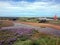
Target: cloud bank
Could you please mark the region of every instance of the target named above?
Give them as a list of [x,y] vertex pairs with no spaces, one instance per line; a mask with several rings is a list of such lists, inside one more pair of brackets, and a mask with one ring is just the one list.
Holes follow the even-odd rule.
[[49,1],[45,0],[32,0],[34,1],[30,0],[0,0],[0,16],[18,16],[16,17],[21,16],[32,16],[30,17],[35,16],[33,17],[38,16],[36,17],[41,16],[54,16],[54,14],[58,14],[59,17],[60,13],[60,5],[59,0],[58,1],[54,0],[47,0]]

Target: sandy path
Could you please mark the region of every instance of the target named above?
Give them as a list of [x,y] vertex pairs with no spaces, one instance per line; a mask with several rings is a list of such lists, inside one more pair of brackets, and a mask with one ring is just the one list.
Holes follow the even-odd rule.
[[34,26],[38,26],[39,28],[39,26],[44,27],[50,27],[60,30],[60,26],[51,24],[43,23],[38,23],[26,22],[20,22],[18,23],[26,24]]

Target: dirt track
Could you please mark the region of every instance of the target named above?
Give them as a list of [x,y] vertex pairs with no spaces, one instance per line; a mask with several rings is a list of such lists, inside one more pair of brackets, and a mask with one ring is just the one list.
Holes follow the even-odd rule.
[[18,23],[26,24],[34,26],[38,26],[39,28],[39,26],[44,27],[50,27],[60,30],[60,26],[51,24],[43,23],[38,23],[26,22],[20,22]]
[[[28,22],[30,23],[26,22],[13,22],[14,24],[14,26],[6,27],[1,28],[1,30],[5,30],[14,29],[18,29],[23,27],[24,28],[35,29],[42,33],[50,34],[53,35],[60,36],[60,30],[52,28],[47,27],[50,26],[48,24],[38,23],[34,23]],[[39,26],[45,27],[47,28],[42,28]]]

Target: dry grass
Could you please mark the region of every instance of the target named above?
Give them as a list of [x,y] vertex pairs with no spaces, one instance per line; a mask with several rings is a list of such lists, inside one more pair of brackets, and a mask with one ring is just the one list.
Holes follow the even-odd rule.
[[6,27],[14,25],[13,24],[13,22],[12,21],[4,20],[0,20],[0,27]]

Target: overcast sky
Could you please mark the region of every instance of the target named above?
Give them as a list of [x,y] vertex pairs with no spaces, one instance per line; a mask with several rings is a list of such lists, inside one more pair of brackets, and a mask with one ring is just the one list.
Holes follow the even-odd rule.
[[58,16],[60,16],[60,0],[0,0],[0,16],[14,17],[40,17],[38,16],[42,17],[41,16],[47,17],[45,16],[49,17],[50,16],[51,17],[55,15],[56,14]]

